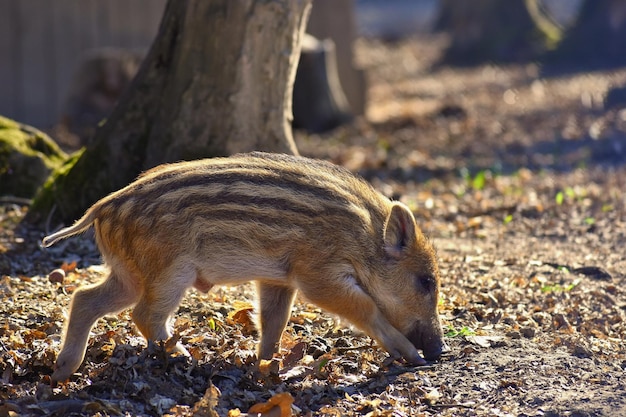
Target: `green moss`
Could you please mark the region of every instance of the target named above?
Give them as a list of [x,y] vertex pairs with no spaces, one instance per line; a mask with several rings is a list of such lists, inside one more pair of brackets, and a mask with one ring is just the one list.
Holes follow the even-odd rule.
[[107,168],[108,158],[106,150],[107,143],[102,141],[93,145],[88,149],[84,148],[74,154],[51,174],[36,196],[25,220],[31,223],[40,223],[52,215],[53,222],[71,223],[81,216],[87,208],[100,198],[119,187],[115,187],[111,173]]
[[84,212],[88,208],[99,199],[133,181],[141,169],[145,153],[144,149],[137,149],[137,140],[141,145],[147,141],[136,126],[133,127],[140,136],[131,135],[134,140],[127,140],[127,132],[119,133],[107,124],[98,130],[93,142],[85,149],[71,156],[64,164],[54,171],[36,196],[26,217],[27,222],[40,224],[50,218],[50,222],[68,224],[79,218]]
[[1,116],[0,117],[0,129],[18,129],[20,125],[17,122],[5,117]]
[[60,165],[53,171],[37,193],[28,213],[29,220],[39,220],[44,211],[46,212],[50,210],[55,206],[56,194],[60,183],[64,183],[69,173],[86,149],[82,147],[82,149],[72,154],[64,163]]
[[31,198],[46,179],[50,172],[63,163],[67,156],[52,139],[37,129],[19,123],[5,117],[0,116],[0,195],[12,195],[22,197]]
[[72,154],[65,162],[54,170],[44,183],[39,192],[35,202],[39,201],[39,197],[45,195],[54,195],[54,190],[58,187],[59,183],[64,182],[69,173],[85,151],[85,147]]
[[20,124],[6,117],[0,116],[0,153],[14,149],[26,155],[37,157],[46,156],[43,158],[52,169],[68,157],[52,139],[42,132],[29,126]]

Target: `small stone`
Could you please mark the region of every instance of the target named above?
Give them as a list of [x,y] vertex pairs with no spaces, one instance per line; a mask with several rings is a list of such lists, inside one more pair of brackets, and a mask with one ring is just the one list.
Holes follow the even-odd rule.
[[520,329],[520,333],[526,338],[530,339],[534,337],[535,337],[536,331],[536,329],[532,327],[525,327]]
[[593,352],[588,348],[585,346],[581,344],[576,344],[573,349],[572,355],[582,358],[589,358],[593,356]]
[[516,331],[511,331],[507,333],[506,332],[506,336],[512,339],[521,339],[521,335],[520,332]]
[[48,276],[49,281],[52,283],[63,283],[64,280],[66,275],[64,270],[62,269],[54,269]]

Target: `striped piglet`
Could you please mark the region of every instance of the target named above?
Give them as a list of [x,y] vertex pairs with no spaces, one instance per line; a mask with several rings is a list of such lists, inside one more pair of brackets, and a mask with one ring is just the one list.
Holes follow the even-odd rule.
[[[77,370],[83,359],[90,329],[101,316],[133,306],[132,318],[147,340],[167,339],[171,334],[166,324],[190,286],[208,292],[214,285],[237,284],[254,280],[258,288],[260,342],[257,357],[268,360],[276,352],[297,291],[314,304],[349,321],[375,339],[394,357],[403,357],[412,364],[425,364],[418,348],[427,359],[437,359],[445,348],[437,306],[439,298],[439,272],[433,247],[420,231],[410,210],[404,204],[390,201],[364,181],[346,170],[326,162],[288,155],[253,153],[158,166],[142,174],[135,182],[95,203],[74,225],[44,238],[43,245],[49,246],[60,240],[94,227],[97,244],[111,273],[100,283],[80,288],[73,295],[62,347],[52,377],[53,381],[64,381]],[[180,343],[176,349],[186,352]]]

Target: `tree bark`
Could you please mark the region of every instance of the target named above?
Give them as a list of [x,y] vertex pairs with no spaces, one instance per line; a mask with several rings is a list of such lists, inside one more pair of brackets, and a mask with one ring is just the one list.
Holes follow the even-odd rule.
[[575,64],[578,68],[583,67],[588,69],[626,65],[626,3],[622,0],[585,0],[581,7],[577,21],[565,34],[562,42],[549,58],[550,62],[555,62],[563,64]]
[[55,219],[67,222],[75,220],[94,202],[105,195],[130,183],[141,171],[166,162],[227,155],[239,152],[258,150],[298,154],[291,132],[293,84],[311,0],[170,0],[167,4],[157,37],[131,85],[105,124],[96,132],[94,140],[83,153],[77,155],[51,177],[36,198],[26,220],[39,221],[55,206]]
[[440,0],[439,17],[434,26],[435,30],[449,32],[451,37],[450,45],[445,52],[441,62],[447,64],[473,65],[487,61],[502,62],[523,61],[534,58],[544,51],[547,45],[546,36],[536,27],[535,23],[526,6],[526,0]]

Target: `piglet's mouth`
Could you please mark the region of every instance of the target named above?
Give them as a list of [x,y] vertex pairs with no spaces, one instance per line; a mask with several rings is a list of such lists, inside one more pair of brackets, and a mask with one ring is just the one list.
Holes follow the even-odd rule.
[[431,361],[439,359],[442,354],[451,351],[444,341],[441,329],[436,328],[432,329],[419,324],[410,332],[406,336],[417,349],[422,350],[425,359]]

